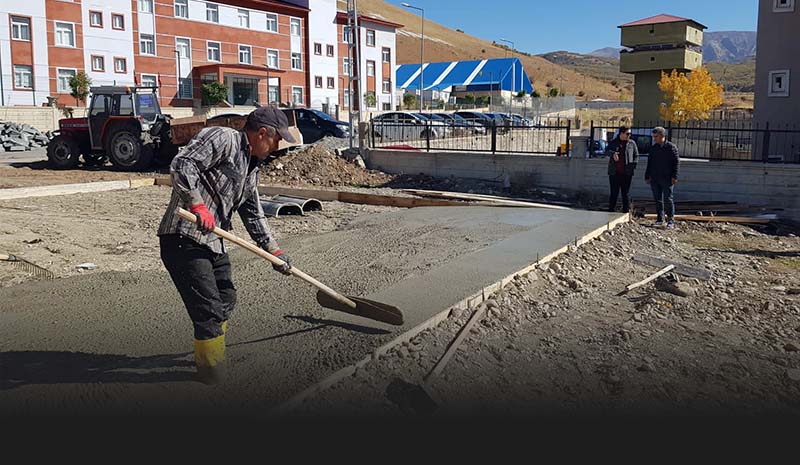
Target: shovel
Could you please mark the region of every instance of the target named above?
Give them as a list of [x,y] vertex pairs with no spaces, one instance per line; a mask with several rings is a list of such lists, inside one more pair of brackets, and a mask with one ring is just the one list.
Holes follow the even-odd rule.
[[436,364],[424,378],[422,385],[416,385],[398,378],[394,379],[387,387],[386,393],[388,399],[400,407],[403,411],[420,414],[431,415],[438,409],[437,394],[430,388],[433,382],[452,358],[459,346],[467,336],[476,323],[480,321],[486,314],[487,306],[483,303],[476,310],[451,343]]
[[[316,297],[319,304],[327,308],[390,324],[395,325],[403,325],[404,321],[403,314],[397,307],[361,298],[342,295],[292,265],[290,271],[291,275],[298,277],[319,289]],[[285,262],[260,248],[216,226],[212,232],[218,236],[230,241],[278,266],[282,266]],[[197,224],[197,216],[182,208],[178,208],[177,212],[180,217]]]

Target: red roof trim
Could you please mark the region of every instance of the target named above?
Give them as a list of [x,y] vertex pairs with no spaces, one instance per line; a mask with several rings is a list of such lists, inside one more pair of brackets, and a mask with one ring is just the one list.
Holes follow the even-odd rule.
[[646,18],[619,26],[620,28],[624,27],[641,26],[645,25],[662,24],[677,22],[691,22],[696,24],[702,28],[707,30],[707,27],[698,22],[691,19],[665,14],[658,15]]
[[[360,25],[363,26],[362,22],[368,22],[395,28],[403,28],[404,25],[397,23],[364,15],[359,15],[358,17]],[[346,12],[338,11],[336,18],[337,22],[341,24],[346,24],[347,20],[347,16]]]

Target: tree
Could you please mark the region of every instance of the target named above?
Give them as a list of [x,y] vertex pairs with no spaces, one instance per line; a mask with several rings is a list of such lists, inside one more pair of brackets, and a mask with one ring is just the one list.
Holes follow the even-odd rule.
[[75,76],[70,77],[68,83],[71,89],[70,95],[76,99],[76,105],[85,101],[89,93],[92,82],[91,78],[83,71],[78,71]]
[[549,96],[552,97],[558,97],[560,93],[559,89],[554,87],[549,89]]
[[365,94],[365,102],[368,108],[372,108],[376,107],[377,102],[376,97],[374,92],[370,91]]
[[490,100],[489,96],[482,96],[478,98],[477,98],[475,102],[477,104],[481,106],[483,106],[488,105]]
[[408,93],[406,93],[403,97],[403,104],[405,107],[407,109],[415,107],[417,104],[417,99],[416,95]]
[[464,96],[464,100],[465,104],[472,105],[474,105],[476,103],[476,99],[475,95],[470,93],[471,94],[467,94]]
[[527,92],[523,89],[518,92],[515,97],[516,97],[517,100],[521,100],[525,98],[527,94]]
[[213,81],[202,84],[201,89],[202,97],[204,104],[211,106],[215,106],[228,98],[228,88],[224,84],[217,81]]
[[541,98],[541,94],[538,91],[534,90],[531,95],[533,99],[534,98]]
[[715,82],[704,66],[688,74],[674,70],[668,75],[662,71],[662,77],[658,84],[664,94],[665,102],[660,109],[661,116],[664,120],[677,123],[684,123],[694,120],[705,120],[709,118],[709,111],[723,103],[723,87]]

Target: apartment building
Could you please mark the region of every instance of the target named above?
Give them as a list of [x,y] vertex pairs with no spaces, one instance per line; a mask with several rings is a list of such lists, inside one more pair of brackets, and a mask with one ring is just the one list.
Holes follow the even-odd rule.
[[762,127],[768,122],[773,124],[796,123],[800,120],[800,41],[789,39],[796,36],[800,26],[800,4],[794,0],[760,0],[758,18],[755,100],[754,119]]
[[[311,107],[333,112],[336,106],[349,107],[347,93],[343,91],[347,84],[346,14],[337,11],[337,0],[221,0],[216,2],[201,0],[28,0],[24,2],[0,0],[0,105],[44,105],[50,97],[65,105],[77,105],[70,95],[69,79],[79,71],[85,71],[95,85],[158,85],[161,106],[195,107],[202,103],[201,84],[211,81],[223,82],[228,89],[228,101],[236,106],[272,103]],[[394,84],[391,80],[395,53],[395,31],[400,25],[368,17],[361,17],[359,32],[351,36],[361,40],[364,92],[376,96],[369,109],[393,108]]]
[[347,78],[351,66],[348,50],[348,43],[355,40],[359,41],[361,51],[360,62],[355,64],[354,71],[358,69],[362,81],[361,96],[352,98],[352,108],[358,109],[362,103],[365,112],[386,111],[394,110],[399,103],[395,94],[396,84],[393,79],[396,60],[396,30],[403,27],[403,25],[360,14],[358,27],[355,33],[348,27],[346,13],[338,12],[336,19],[339,41],[339,53],[341,57],[339,72],[343,79],[339,97],[341,108],[351,109],[351,93],[347,91]]

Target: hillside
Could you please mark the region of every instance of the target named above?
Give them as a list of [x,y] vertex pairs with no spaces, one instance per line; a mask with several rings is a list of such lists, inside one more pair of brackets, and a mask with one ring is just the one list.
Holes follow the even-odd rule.
[[588,55],[590,56],[604,58],[608,58],[612,59],[617,60],[619,59],[620,51],[623,49],[620,47],[607,47],[605,48],[599,49],[589,53]]
[[586,55],[565,51],[558,51],[545,54],[539,56],[555,64],[566,67],[574,71],[625,89],[627,92],[632,93],[633,87],[633,76],[619,71],[619,64],[618,53],[616,58],[606,58],[594,55]]
[[[541,92],[546,91],[547,84],[561,89],[569,95],[577,95],[585,89],[585,98],[619,99],[621,90],[630,96],[630,91],[611,85],[609,81],[602,81],[551,62],[541,57],[516,51],[514,53],[522,62],[533,83],[535,89]],[[507,47],[469,35],[468,31],[459,32],[432,21],[426,17],[425,26],[425,62],[454,61],[509,57],[511,52]],[[398,7],[381,0],[358,0],[359,8],[362,13],[386,20],[403,24],[404,28],[398,31],[397,42],[397,64],[419,63],[421,19],[415,12]],[[346,10],[346,2],[339,0],[339,10]]]
[[705,63],[716,62],[722,62],[730,64],[738,63],[755,58],[756,51],[756,32],[746,31],[722,31],[720,32],[709,32],[704,35],[703,58]]
[[731,64],[720,62],[706,63],[709,72],[716,81],[724,86],[725,90],[731,92],[754,92],[755,82],[755,60],[751,60],[741,63]]

